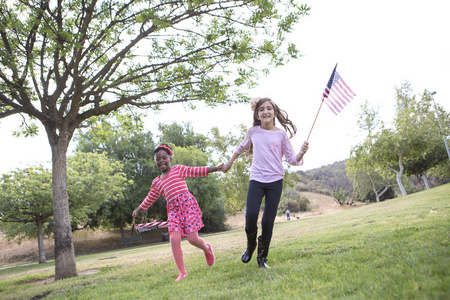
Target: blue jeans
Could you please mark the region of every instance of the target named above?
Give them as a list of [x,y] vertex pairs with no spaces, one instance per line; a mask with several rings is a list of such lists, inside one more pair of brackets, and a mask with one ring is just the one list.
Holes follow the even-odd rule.
[[261,225],[262,229],[261,238],[263,240],[270,241],[272,236],[274,222],[277,212],[278,206],[282,192],[283,183],[283,179],[270,183],[262,183],[257,181],[251,180],[248,189],[246,215],[245,214],[246,224],[245,228],[247,233],[251,234],[257,231],[257,224],[259,212],[263,197],[265,197],[265,205]]

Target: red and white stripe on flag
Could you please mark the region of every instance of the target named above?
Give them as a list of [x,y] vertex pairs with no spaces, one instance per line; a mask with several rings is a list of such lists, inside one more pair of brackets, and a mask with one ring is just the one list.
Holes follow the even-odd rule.
[[142,233],[148,231],[154,230],[156,229],[167,228],[169,225],[168,221],[163,221],[161,222],[155,222],[136,224],[135,227],[138,233]]
[[325,89],[322,99],[335,115],[341,112],[344,108],[356,95],[351,89],[344,81],[341,77],[337,72],[335,68]]

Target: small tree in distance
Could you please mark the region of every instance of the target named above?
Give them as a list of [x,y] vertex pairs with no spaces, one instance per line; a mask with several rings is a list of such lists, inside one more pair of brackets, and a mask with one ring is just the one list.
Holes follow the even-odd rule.
[[[47,262],[44,247],[44,239],[45,233],[50,234],[54,232],[52,197],[51,171],[42,167],[32,167],[21,170],[13,171],[9,174],[4,174],[0,179],[0,226],[4,231],[8,239],[15,239],[19,244],[23,238],[38,238],[39,263]],[[121,171],[122,165],[118,162],[110,162],[105,155],[90,153],[78,153],[70,158],[68,167],[69,179],[68,191],[69,197],[69,204],[71,211],[71,224],[73,230],[89,226],[92,217],[102,204],[122,198],[122,192],[127,184],[126,178]]]
[[31,167],[21,170],[15,170],[8,174],[4,174],[0,180],[0,225],[9,240],[17,237],[17,241],[20,245],[22,239],[29,237],[37,237],[38,243],[39,263],[46,263],[46,258],[44,248],[44,232],[48,223],[53,218],[53,213],[51,189],[51,173],[42,167]]

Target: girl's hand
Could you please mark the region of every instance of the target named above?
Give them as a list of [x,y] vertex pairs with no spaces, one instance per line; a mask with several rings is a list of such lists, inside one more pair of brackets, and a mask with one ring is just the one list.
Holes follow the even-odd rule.
[[307,141],[305,141],[302,146],[300,152],[302,155],[302,156],[308,151],[309,147],[309,142]]
[[217,171],[223,171],[223,169],[224,163],[221,163],[221,164],[217,166]]
[[231,168],[232,164],[232,163],[229,162],[224,164],[223,165],[222,169],[221,169],[223,173],[227,173],[230,168]]
[[309,147],[309,142],[307,141],[305,141],[302,146],[300,152],[298,153],[296,158],[299,163],[303,158],[304,154],[308,151]]
[[139,207],[133,211],[132,216],[133,218],[137,218],[138,217],[140,212],[142,209]]

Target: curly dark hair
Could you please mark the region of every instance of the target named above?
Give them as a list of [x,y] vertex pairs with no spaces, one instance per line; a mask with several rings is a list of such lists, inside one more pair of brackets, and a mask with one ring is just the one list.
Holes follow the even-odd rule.
[[168,155],[172,155],[173,154],[173,150],[169,145],[165,144],[162,144],[158,145],[155,149],[153,153],[154,156],[158,151],[163,150],[166,152],[167,152]]

